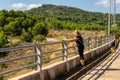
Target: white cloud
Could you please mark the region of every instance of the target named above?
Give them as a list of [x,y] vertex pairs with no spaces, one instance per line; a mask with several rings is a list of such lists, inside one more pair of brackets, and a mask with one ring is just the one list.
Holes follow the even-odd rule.
[[30,4],[27,6],[27,10],[34,8],[36,8],[43,5],[39,4]]
[[[99,1],[95,3],[95,5],[99,5],[104,7],[108,7],[109,5],[109,0],[99,0]],[[116,0],[116,3],[119,4],[120,4],[120,0]],[[112,0],[111,0],[112,2],[114,1]]]
[[101,6],[108,7],[109,5],[108,6],[109,0],[99,0],[99,1],[94,4],[96,5],[100,5]]
[[26,7],[26,4],[20,3],[15,3],[10,6],[13,8],[14,8],[18,9]]
[[11,5],[11,8],[17,10],[29,10],[33,8],[36,8],[43,5],[41,4],[29,4],[19,3],[15,3]]
[[120,0],[116,0],[116,3],[119,4],[120,4]]

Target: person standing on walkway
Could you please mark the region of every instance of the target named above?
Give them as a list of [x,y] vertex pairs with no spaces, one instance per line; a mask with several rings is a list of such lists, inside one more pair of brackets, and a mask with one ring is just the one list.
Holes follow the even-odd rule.
[[75,34],[76,37],[70,41],[75,41],[78,49],[78,51],[80,58],[80,62],[83,68],[85,66],[84,57],[84,53],[83,55],[84,50],[84,46],[83,39],[79,31],[75,30],[74,34]]

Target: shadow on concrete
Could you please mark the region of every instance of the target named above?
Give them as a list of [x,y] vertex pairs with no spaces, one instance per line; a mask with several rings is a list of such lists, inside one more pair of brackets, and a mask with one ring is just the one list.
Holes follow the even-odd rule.
[[[93,70],[91,71],[96,70],[98,71],[93,74],[90,74],[90,72],[84,76],[80,78],[77,78],[81,80],[83,78],[88,75],[90,75],[92,76],[87,79],[89,80],[93,77],[97,75],[98,76],[94,79],[96,80],[100,77],[101,77],[104,72],[108,70],[110,71],[119,70],[120,70],[120,69],[115,69],[117,68],[114,69],[110,68],[112,69],[109,68],[111,65],[117,58],[120,54],[120,52],[118,53],[114,53],[117,55],[112,56],[111,61],[108,61],[103,65],[102,66],[100,69],[94,69],[100,65],[95,66]],[[108,58],[104,59],[101,63],[100,61],[100,64],[106,60]],[[103,71],[101,72],[99,74],[99,71]],[[105,67],[105,69],[102,68]]]

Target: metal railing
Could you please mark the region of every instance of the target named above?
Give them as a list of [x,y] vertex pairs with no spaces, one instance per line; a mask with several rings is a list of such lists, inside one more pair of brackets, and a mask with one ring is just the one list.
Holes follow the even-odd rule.
[[[14,72],[25,68],[34,67],[35,70],[37,70],[41,71],[42,69],[42,65],[46,62],[60,58],[62,58],[62,61],[66,61],[68,60],[68,56],[72,54],[78,55],[77,54],[77,47],[74,43],[74,46],[72,43],[72,46],[70,45],[71,41],[65,41],[65,40],[61,42],[55,42],[44,44],[38,44],[28,45],[20,46],[5,48],[0,48],[0,53],[3,52],[8,52],[16,50],[20,50],[28,48],[32,48],[34,51],[31,52],[34,54],[20,57],[12,58],[11,58],[7,60],[8,59],[4,60],[2,60],[1,59],[0,64],[8,63],[7,62],[11,63],[9,62],[20,60],[34,57],[34,63],[27,65],[23,65],[25,66],[19,67],[14,69],[1,72],[0,71],[0,76],[6,74],[11,73],[9,72]],[[85,51],[89,51],[100,46],[109,42],[113,40],[115,40],[115,36],[113,35],[108,35],[110,36],[94,37],[90,38],[92,37],[90,37],[86,39],[84,39],[84,41]],[[50,58],[43,60],[43,57],[47,54],[55,52],[59,52],[59,50],[61,54],[57,56],[53,57],[55,58]],[[57,47],[53,47],[53,49],[44,49],[44,47],[49,46],[55,45],[58,44],[56,45],[61,46],[58,50]],[[74,49],[70,51],[69,51],[70,49]]]

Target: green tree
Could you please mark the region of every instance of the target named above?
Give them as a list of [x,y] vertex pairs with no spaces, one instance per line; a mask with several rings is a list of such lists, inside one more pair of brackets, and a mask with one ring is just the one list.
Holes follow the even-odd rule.
[[6,10],[2,10],[1,12],[0,10],[0,26],[4,26],[6,21],[5,20],[6,16],[7,18],[7,11]]
[[14,17],[7,17],[6,20],[6,24],[7,24],[12,21],[14,21]]
[[21,34],[22,28],[19,22],[20,21],[14,21],[10,22],[7,26],[6,24],[4,27],[5,32],[10,34],[15,35],[13,36],[20,35]]
[[30,26],[31,28],[34,24],[33,20],[28,18],[26,18],[26,19],[22,21],[22,25],[25,30],[27,31]]
[[0,27],[0,48],[4,46],[4,45],[8,43],[8,41],[4,33]]
[[31,33],[30,32],[26,32],[24,28],[22,31],[21,38],[23,41],[30,42],[32,41],[32,37],[33,37]]
[[32,34],[35,35],[40,34],[41,35],[45,35],[45,37],[48,33],[48,30],[47,25],[48,24],[44,23],[40,22],[42,23],[37,23],[32,29]]

